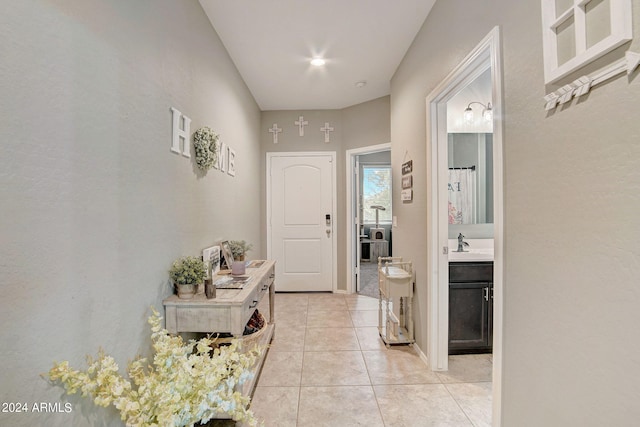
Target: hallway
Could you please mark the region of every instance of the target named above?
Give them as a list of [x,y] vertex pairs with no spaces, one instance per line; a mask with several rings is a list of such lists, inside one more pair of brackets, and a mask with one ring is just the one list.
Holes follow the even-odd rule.
[[[483,427],[491,425],[491,355],[452,356],[449,363],[450,371],[443,373],[432,373],[410,346],[394,346],[387,350],[378,335],[378,300],[363,295],[321,294],[275,294],[276,333],[257,386],[251,408],[258,417],[264,419],[266,426],[468,426]],[[267,314],[269,309],[264,308],[260,311]]]

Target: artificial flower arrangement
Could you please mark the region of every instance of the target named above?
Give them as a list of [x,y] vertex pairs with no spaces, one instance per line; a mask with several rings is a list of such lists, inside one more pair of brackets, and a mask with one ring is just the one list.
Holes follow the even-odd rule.
[[214,165],[217,160],[219,135],[210,128],[205,126],[197,130],[194,134],[194,144],[196,159],[196,163],[201,170],[205,172],[209,170]]
[[244,260],[245,255],[248,251],[252,249],[253,245],[248,243],[244,240],[229,240],[229,246],[231,250],[234,260]]
[[179,297],[189,299],[193,297],[197,291],[198,285],[203,284],[207,274],[206,264],[201,259],[191,256],[185,256],[174,261],[169,271],[169,275],[175,286]]
[[235,339],[227,346],[221,346],[212,351],[211,345],[216,340],[208,336],[199,340],[191,340],[185,344],[180,336],[172,336],[161,325],[162,318],[154,308],[148,320],[152,329],[151,340],[155,354],[151,365],[146,358],[137,357],[128,367],[128,375],[131,380],[123,378],[118,371],[118,366],[113,358],[100,349],[97,359],[87,356],[88,370],[80,371],[70,368],[68,361],[55,363],[47,378],[53,383],[64,387],[67,394],[74,394],[81,390],[83,397],[91,396],[96,405],[104,407],[112,405],[120,411],[121,419],[129,426],[141,427],[162,426],[192,426],[196,423],[206,423],[218,413],[225,413],[237,421],[242,421],[253,427],[258,423],[252,412],[247,409],[250,398],[235,389],[253,376],[250,370],[260,353],[258,345],[244,354],[237,351],[241,344]]
[[174,261],[169,271],[170,278],[177,285],[197,285],[203,283],[207,273],[205,263],[199,258],[191,256],[185,256]]

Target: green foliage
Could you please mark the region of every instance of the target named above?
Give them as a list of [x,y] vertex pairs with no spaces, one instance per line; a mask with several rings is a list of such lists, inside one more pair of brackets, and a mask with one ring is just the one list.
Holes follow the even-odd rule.
[[246,242],[246,241],[242,240],[236,241],[238,240],[229,241],[229,246],[233,255],[234,259],[239,258],[245,255],[248,251],[252,249],[253,245]]
[[197,165],[201,170],[205,172],[213,166],[217,160],[218,152],[218,145],[219,135],[214,132],[211,128],[205,126],[197,130],[194,134],[194,145]]
[[169,271],[170,278],[177,285],[195,285],[203,283],[206,276],[206,268],[204,263],[201,259],[194,257],[188,256],[186,257],[182,257],[176,260]]

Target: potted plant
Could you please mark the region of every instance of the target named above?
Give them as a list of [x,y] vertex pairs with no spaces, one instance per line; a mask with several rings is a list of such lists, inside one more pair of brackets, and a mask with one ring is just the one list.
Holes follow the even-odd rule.
[[252,249],[253,245],[248,243],[243,240],[230,240],[229,244],[234,260],[243,261],[245,260],[245,253]]
[[195,295],[198,285],[203,284],[206,276],[206,268],[204,262],[198,258],[190,256],[186,256],[178,259],[173,263],[169,271],[170,277],[176,287],[177,293],[180,298],[189,299]]

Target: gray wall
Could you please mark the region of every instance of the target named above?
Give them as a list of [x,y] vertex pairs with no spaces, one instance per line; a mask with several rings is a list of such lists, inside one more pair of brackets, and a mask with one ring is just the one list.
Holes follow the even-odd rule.
[[[162,299],[171,294],[167,271],[173,259],[183,255],[197,255],[221,238],[241,238],[255,244],[251,257],[261,256],[260,205],[260,111],[196,0],[81,0],[63,1],[5,0],[0,18],[0,132],[5,143],[0,160],[0,280],[3,293],[0,314],[0,378],[2,402],[65,402],[61,388],[52,388],[38,375],[49,370],[54,360],[69,360],[73,366],[85,367],[85,354],[95,354],[100,346],[115,357],[123,370],[136,353],[149,353],[148,307],[162,308]],[[198,172],[193,160],[171,152],[171,105],[192,118],[191,131],[208,124],[237,152],[235,178],[212,169],[205,175]],[[123,425],[115,411],[95,407],[89,400],[75,399],[72,414],[0,414],[0,425],[25,426]]]
[[[345,158],[347,150],[390,142],[390,121],[389,116],[390,100],[388,96],[339,110],[293,110],[263,111],[261,119],[261,152],[262,162],[261,177],[265,177],[262,181],[262,227],[264,239],[262,251],[267,254],[266,242],[266,152],[287,152],[321,151],[336,152],[337,202],[337,258],[338,266],[337,277],[339,290],[346,290],[346,258],[346,169]],[[294,124],[301,114],[310,124],[305,127],[304,136],[300,138],[298,126]],[[335,130],[330,133],[330,143],[324,143],[324,133],[319,130],[327,121]],[[275,123],[283,130],[279,135],[277,144],[273,144],[273,135],[267,131]]]
[[[437,2],[392,80],[391,99],[392,159],[395,183],[399,183],[400,167],[406,155],[414,162],[414,203],[404,204],[394,197],[394,214],[398,216],[398,226],[394,231],[395,253],[413,253],[417,263],[416,333],[419,346],[424,349],[427,341],[426,248],[427,186],[425,98],[496,24],[502,29],[504,78],[505,251],[503,369],[503,427],[633,425],[640,415],[638,374],[640,363],[640,343],[637,339],[640,263],[639,191],[640,123],[637,119],[640,81],[637,70],[630,78],[624,75],[594,88],[587,98],[547,114],[542,97],[555,88],[544,85],[540,0],[499,0],[476,2],[449,0]],[[640,52],[640,0],[633,0],[635,37],[630,50]]]

